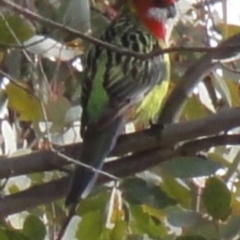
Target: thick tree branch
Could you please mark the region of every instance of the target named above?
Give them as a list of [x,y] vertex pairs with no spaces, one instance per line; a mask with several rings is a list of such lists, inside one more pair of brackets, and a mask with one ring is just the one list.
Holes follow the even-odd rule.
[[[240,136],[238,135],[231,135],[229,136],[225,136],[211,137],[208,139],[202,139],[187,143],[184,144],[178,148],[169,150],[165,149],[158,149],[135,154],[133,156],[129,156],[117,161],[109,162],[105,164],[104,170],[120,177],[125,177],[144,170],[148,167],[153,166],[162,162],[166,161],[175,156],[185,156],[189,153],[192,155],[194,151],[198,152],[207,148],[218,145],[225,145],[229,143],[234,144],[239,144]],[[15,194],[10,195],[3,198],[0,202],[0,216],[4,216],[25,210],[44,204],[54,201],[60,198],[65,196],[68,185],[69,179],[68,177],[63,177],[63,178],[39,185]],[[109,180],[104,175],[98,179],[98,184],[101,184]],[[184,151],[187,149],[189,151]]]
[[[39,205],[48,203],[62,197],[66,194],[69,178],[66,177],[61,179],[57,180],[37,186],[31,188],[18,193],[6,196],[0,200],[0,216],[4,216],[28,209]],[[153,166],[162,161],[168,160],[170,155],[171,157],[172,151],[166,150],[157,150],[155,151],[148,151],[136,154],[132,156],[123,158],[119,161],[115,161],[109,162],[104,166],[104,171],[110,172],[114,175],[121,177],[130,176],[132,171],[139,172],[145,169],[149,164]],[[97,184],[105,182],[110,180],[104,176],[100,176]],[[142,164],[138,164],[140,160]]]
[[159,142],[154,138],[153,134],[145,134],[145,132],[140,132],[127,135],[120,138],[117,146],[113,153],[118,153],[116,154],[127,152],[130,150],[134,152],[140,149],[142,150],[150,148],[159,147],[168,147],[173,146],[179,142],[188,141],[192,139],[207,136],[215,135],[221,132],[225,132],[232,128],[240,126],[240,119],[239,121],[240,113],[240,107],[235,108],[226,109],[219,112],[210,116],[200,119],[174,124],[166,124],[163,129],[161,133],[161,138]]
[[[140,132],[130,134],[121,136],[116,147],[113,151],[111,155],[119,156],[131,152],[135,152],[153,149],[154,148],[171,148],[176,144],[181,142],[188,141],[201,137],[205,137],[215,135],[233,128],[240,126],[240,107],[222,110],[218,113],[205,118],[176,124],[169,124],[165,126],[161,133],[161,139],[156,141],[156,138],[151,130],[147,130]],[[62,159],[55,153],[49,150],[45,150],[21,156],[3,159],[0,162],[0,179],[20,175],[53,170],[60,168],[69,163]],[[74,158],[78,155],[81,148],[81,144],[73,144],[61,148],[61,152],[70,157]],[[151,166],[146,166],[147,168]]]

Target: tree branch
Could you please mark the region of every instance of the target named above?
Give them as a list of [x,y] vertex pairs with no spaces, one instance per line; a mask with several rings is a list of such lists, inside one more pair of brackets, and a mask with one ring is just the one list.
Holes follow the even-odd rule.
[[[188,148],[188,153],[193,154],[193,151],[197,152],[204,149],[214,146],[219,145],[225,145],[229,143],[234,144],[239,144],[240,135],[231,135],[229,136],[225,136],[211,137],[207,139],[202,140],[202,139],[187,143],[184,144],[178,148],[174,149],[159,149],[148,151],[138,153],[131,156],[125,157],[120,160],[116,161],[109,162],[104,165],[104,170],[120,177],[125,177],[144,170],[149,167],[171,159],[172,157],[181,156],[187,156],[186,151],[183,150]],[[0,202],[0,216],[4,216],[25,210],[44,204],[54,201],[60,198],[65,196],[68,185],[69,179],[68,177],[63,177],[63,178],[39,185],[23,191],[4,197]],[[97,184],[102,184],[110,180],[105,177],[106,176],[101,176],[98,180]],[[189,152],[189,147],[191,149]]]
[[[171,148],[176,144],[181,142],[188,141],[201,137],[205,137],[215,135],[233,128],[240,126],[240,107],[229,109],[223,110],[216,114],[214,114],[205,118],[185,122],[176,124],[167,124],[161,132],[161,139],[157,140],[155,134],[150,130],[146,130],[126,135],[122,135],[119,139],[117,145],[111,154],[111,156],[120,156],[132,152],[136,152],[148,150],[155,148]],[[49,150],[44,150],[20,156],[1,159],[0,164],[0,179],[15,176],[39,172],[55,170],[60,168],[69,163],[62,159],[55,153]],[[70,157],[75,159],[81,149],[81,144],[73,144],[60,148],[61,152]],[[146,166],[147,168],[151,166]]]
[[184,143],[180,148],[179,146],[177,155],[186,155],[190,156],[193,155],[201,149],[202,150],[206,150],[212,147],[218,146],[229,145],[239,145],[240,143],[240,135],[238,134],[230,135],[224,134],[224,135],[209,137],[201,139],[191,141]]
[[201,1],[195,4],[193,4],[193,7],[198,8],[196,9],[201,8],[205,5],[214,5],[214,4],[222,2],[222,0],[204,0],[206,1]]
[[223,41],[220,45],[219,51],[214,52],[210,52],[206,54],[194,63],[185,73],[181,78],[178,84],[167,99],[165,103],[158,119],[158,122],[163,124],[166,123],[175,122],[178,118],[184,103],[189,95],[192,91],[195,86],[213,69],[213,67],[217,66],[219,62],[217,60],[234,58],[234,56],[239,55],[240,49],[236,50],[232,49],[221,49],[221,47],[232,46],[240,42],[240,33],[239,33]]

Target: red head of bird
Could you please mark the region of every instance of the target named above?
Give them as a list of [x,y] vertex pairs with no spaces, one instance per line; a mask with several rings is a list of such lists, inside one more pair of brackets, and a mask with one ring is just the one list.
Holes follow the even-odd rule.
[[132,10],[139,18],[143,25],[145,25],[153,35],[159,39],[164,40],[165,38],[165,33],[166,29],[165,25],[167,19],[175,16],[176,12],[175,3],[178,0],[130,0],[130,5]]

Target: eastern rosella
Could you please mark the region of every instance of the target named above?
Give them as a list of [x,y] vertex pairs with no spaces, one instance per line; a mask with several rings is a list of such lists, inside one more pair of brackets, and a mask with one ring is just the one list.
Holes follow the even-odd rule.
[[[87,55],[86,62],[86,71],[85,78],[82,85],[82,106],[83,110],[81,122],[81,133],[83,140],[82,150],[80,154],[80,161],[92,166],[97,169],[101,169],[103,165],[104,160],[113,148],[120,133],[128,111],[131,107],[137,106],[138,112],[147,107],[144,103],[147,99],[151,103],[152,94],[163,80],[168,64],[164,55],[156,56],[146,60],[124,55],[96,45],[90,49]],[[175,16],[176,12],[175,5],[176,0],[127,0],[128,4],[119,16],[115,18],[100,38],[101,40],[138,53],[149,53],[160,48],[162,43],[165,41],[166,25],[167,19]],[[91,170],[78,165],[75,169],[70,184],[70,188],[66,200],[66,206],[77,203],[78,199],[86,197],[92,189],[98,174]],[[137,105],[140,101],[143,105]],[[159,110],[156,108],[155,113]]]

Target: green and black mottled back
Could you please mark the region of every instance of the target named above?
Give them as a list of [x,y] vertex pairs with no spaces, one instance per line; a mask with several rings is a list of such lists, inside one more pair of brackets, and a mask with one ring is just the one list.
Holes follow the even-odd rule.
[[[87,56],[86,63],[86,77],[83,83],[82,97],[83,115],[82,119],[83,131],[89,125],[104,125],[111,121],[126,110],[130,106],[139,101],[157,84],[161,81],[165,71],[164,59],[162,55],[150,59],[144,60],[122,55],[99,46],[93,46],[90,50]],[[116,45],[121,49],[125,48],[140,53],[148,53],[160,48],[159,41],[146,29],[139,23],[137,18],[131,13],[128,14],[124,13],[115,19],[100,38],[103,41]]]

